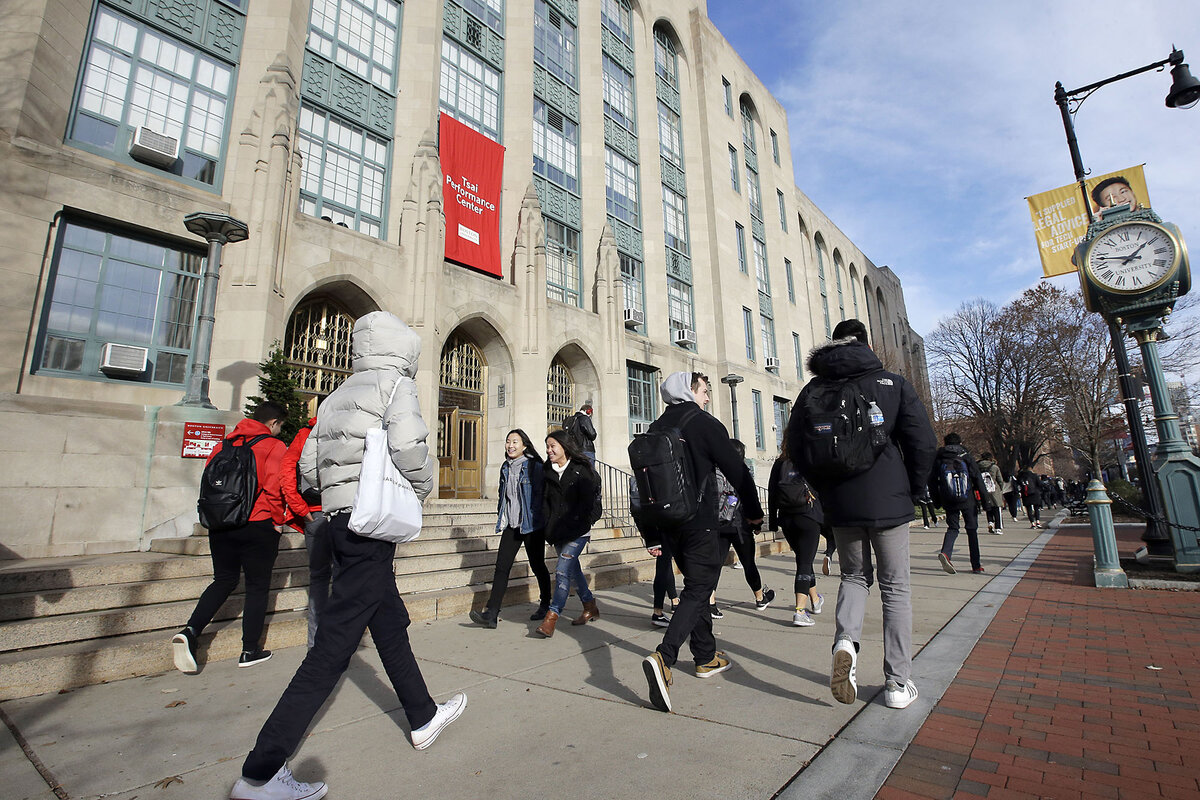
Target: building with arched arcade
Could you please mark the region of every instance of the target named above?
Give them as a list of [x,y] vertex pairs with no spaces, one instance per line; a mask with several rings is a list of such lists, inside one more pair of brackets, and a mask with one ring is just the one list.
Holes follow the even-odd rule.
[[[659,379],[675,370],[699,370],[714,378],[714,413],[743,440],[763,484],[791,404],[805,380],[804,357],[842,318],[863,318],[885,363],[926,385],[921,339],[910,328],[899,278],[871,261],[797,187],[786,113],[708,19],[701,0],[33,0],[23,6],[24,25],[1,43],[15,88],[0,100],[0,166],[8,191],[0,208],[6,293],[0,316],[0,424],[8,469],[0,499],[29,511],[26,526],[0,536],[11,556],[49,555],[142,548],[151,536],[187,533],[193,521],[198,462],[178,454],[185,422],[232,422],[256,387],[257,365],[277,341],[314,408],[349,373],[349,333],[358,316],[382,308],[406,320],[424,342],[418,377],[421,405],[436,442],[439,499],[489,497],[509,429],[523,427],[536,439],[587,401],[594,405],[600,459],[622,468],[629,438],[659,414]],[[495,200],[500,268],[494,272],[446,259],[448,228],[438,121],[443,114],[503,147],[503,173]],[[208,390],[216,411],[178,406],[195,353],[207,249],[182,223],[194,212],[224,213],[246,223],[249,238],[222,248]],[[720,377],[740,375],[735,404]]]

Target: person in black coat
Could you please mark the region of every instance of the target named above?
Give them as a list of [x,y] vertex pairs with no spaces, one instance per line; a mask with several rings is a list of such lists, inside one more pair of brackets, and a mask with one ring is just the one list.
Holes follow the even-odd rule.
[[796,469],[789,456],[786,433],[780,453],[773,466],[768,480],[768,529],[772,531],[782,528],[783,533],[795,555],[796,565],[794,582],[795,606],[792,623],[796,627],[813,626],[815,622],[811,615],[822,613],[825,598],[816,591],[816,578],[813,563],[820,542],[824,516],[820,500],[801,475],[792,476],[808,487],[810,500],[807,505],[791,506],[780,489],[781,477],[786,473]]
[[[836,628],[830,683],[831,693],[839,702],[852,703],[857,697],[856,670],[857,654],[869,590],[877,572],[883,608],[885,704],[893,708],[906,708],[918,695],[910,679],[912,623],[909,551],[909,524],[915,517],[915,500],[923,493],[936,449],[936,440],[927,412],[910,383],[900,375],[884,370],[880,361],[868,345],[866,327],[860,320],[843,320],[833,331],[833,341],[812,351],[807,362],[814,377],[797,398],[787,431],[793,457],[820,497],[826,521],[833,524],[841,573],[836,611]],[[812,468],[801,445],[812,425],[804,408],[808,393],[841,382],[851,382],[878,406],[886,441],[871,467],[845,478],[832,479]]]
[[709,678],[729,668],[730,660],[716,649],[709,604],[722,567],[718,517],[715,469],[719,467],[736,491],[748,526],[762,524],[763,514],[756,487],[748,469],[733,447],[726,427],[703,409],[709,402],[710,383],[702,373],[676,372],[664,379],[659,392],[668,406],[654,425],[679,429],[692,461],[694,484],[699,494],[698,510],[690,520],[668,528],[638,523],[651,555],[658,555],[658,543],[665,540],[684,578],[684,587],[661,644],[643,660],[652,706],[667,713],[673,710],[668,689],[672,670],[683,642],[688,639],[698,677]]
[[1017,488],[1020,494],[1021,500],[1026,509],[1030,526],[1036,529],[1042,527],[1040,520],[1040,511],[1043,501],[1040,482],[1037,475],[1027,466],[1022,466],[1015,479]]
[[545,618],[536,632],[547,638],[553,635],[557,621],[564,608],[573,581],[584,608],[582,614],[571,623],[578,626],[599,617],[599,610],[579,563],[579,556],[588,542],[601,480],[578,448],[569,433],[562,429],[551,432],[546,439],[548,457],[544,466],[543,515],[545,522],[545,538],[558,552],[555,589]]
[[[995,508],[991,493],[986,490],[978,464],[973,457],[961,443],[961,436],[952,432],[944,437],[944,446],[937,451],[929,484],[930,495],[945,509],[947,528],[938,558],[945,572],[955,574],[956,570],[952,563],[953,547],[960,530],[960,516],[968,537],[970,561],[973,572],[979,574],[985,573],[981,564],[978,534],[978,512],[980,503],[987,509]],[[959,496],[947,485],[947,480],[954,480],[953,471],[949,479],[943,474],[942,465],[952,470],[958,461],[967,467],[967,479],[961,489],[964,496]]]

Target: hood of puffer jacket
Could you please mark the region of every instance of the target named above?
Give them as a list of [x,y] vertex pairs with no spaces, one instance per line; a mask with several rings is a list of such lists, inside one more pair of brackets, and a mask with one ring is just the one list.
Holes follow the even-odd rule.
[[936,458],[940,459],[944,457],[961,457],[969,454],[964,446],[960,445],[946,445],[938,449]]
[[415,376],[421,346],[420,337],[395,315],[384,311],[376,311],[359,318],[355,323],[352,333],[353,372],[385,368],[399,369],[402,374],[410,378]]
[[833,341],[812,350],[807,360],[808,369],[813,374],[823,378],[840,379],[856,377],[883,368],[882,363],[868,345],[851,337]]
[[691,389],[691,372],[675,372],[668,376],[663,382],[660,388],[660,394],[664,402],[670,405],[686,402],[696,402],[695,396]]

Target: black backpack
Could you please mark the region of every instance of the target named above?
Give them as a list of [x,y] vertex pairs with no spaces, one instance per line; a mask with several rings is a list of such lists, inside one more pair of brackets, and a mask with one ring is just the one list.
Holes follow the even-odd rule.
[[872,401],[863,396],[862,390],[856,379],[834,380],[821,378],[811,382],[799,398],[803,423],[800,427],[800,440],[797,448],[802,455],[806,473],[810,476],[818,476],[823,480],[846,478],[866,471],[873,465],[885,448],[888,440],[881,413],[872,421]]
[[684,414],[677,427],[669,427],[656,420],[647,432],[636,435],[628,447],[631,467],[636,481],[641,515],[653,524],[675,526],[693,518],[699,509],[699,494],[691,454],[681,433],[682,426],[702,410],[697,406]]
[[939,492],[943,501],[965,501],[974,497],[974,490],[971,484],[969,469],[966,462],[962,457],[954,455],[944,455],[938,459],[935,470]]
[[810,486],[801,473],[789,459],[783,459],[781,466],[778,484],[778,511],[788,514],[793,514],[806,512],[812,509],[814,504],[814,495]]
[[199,499],[197,507],[200,523],[209,531],[220,531],[243,527],[248,523],[254,505],[261,491],[258,487],[256,461],[252,446],[260,440],[268,438],[269,434],[261,434],[235,445],[232,437],[222,441],[220,448],[206,465],[201,476]]
[[589,525],[594,525],[600,520],[603,515],[602,488],[602,483],[597,481],[592,508],[589,514]]

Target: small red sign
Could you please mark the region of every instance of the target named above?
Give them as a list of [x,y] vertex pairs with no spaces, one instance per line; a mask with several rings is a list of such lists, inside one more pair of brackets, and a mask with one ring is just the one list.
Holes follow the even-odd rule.
[[219,443],[225,438],[226,426],[222,424],[201,423],[185,422],[181,453],[182,458],[203,458],[207,459]]

